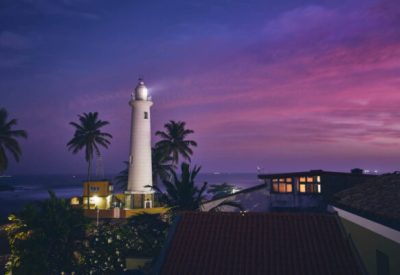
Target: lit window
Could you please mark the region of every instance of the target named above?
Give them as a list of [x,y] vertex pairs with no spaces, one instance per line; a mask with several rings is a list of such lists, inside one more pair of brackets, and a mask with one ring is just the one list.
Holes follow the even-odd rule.
[[304,177],[300,177],[300,182],[306,182],[306,178]]
[[281,178],[277,179],[273,179],[273,184],[272,188],[273,192],[282,193],[288,193],[293,192],[293,187],[292,183],[293,179],[291,178]]
[[321,193],[321,184],[319,184],[317,185],[318,191],[318,193]]
[[306,185],[304,184],[300,184],[300,193],[305,193],[306,191]]
[[321,177],[319,176],[315,177],[317,178],[317,182],[321,182]]
[[314,177],[307,177],[307,181],[308,183],[312,183],[314,181],[313,178]]

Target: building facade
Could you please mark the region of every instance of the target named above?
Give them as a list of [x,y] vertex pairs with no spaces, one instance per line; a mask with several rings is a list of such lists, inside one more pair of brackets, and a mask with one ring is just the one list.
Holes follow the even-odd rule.
[[[258,175],[259,180],[263,182],[263,184],[243,190],[223,198],[210,201],[203,204],[203,210],[207,211],[218,204],[224,201],[233,201],[239,203],[246,211],[265,212],[280,210],[293,210],[297,209],[306,210],[325,210],[327,203],[332,197],[336,193],[346,188],[357,185],[374,176],[357,173],[350,173],[334,172],[319,170],[310,170],[312,171],[270,174],[262,174]],[[228,206],[222,208],[226,211],[238,211]]]
[[152,171],[151,148],[151,119],[150,108],[153,104],[143,80],[139,79],[139,83],[136,87],[129,104],[132,108],[131,125],[131,133],[130,148],[128,182],[127,189],[125,192],[125,208],[131,209],[140,208],[152,208],[154,203],[154,193],[151,188],[152,184]]

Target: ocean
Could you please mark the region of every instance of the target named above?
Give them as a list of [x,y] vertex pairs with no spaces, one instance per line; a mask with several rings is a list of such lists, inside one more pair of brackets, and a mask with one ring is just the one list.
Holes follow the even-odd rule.
[[[64,198],[69,198],[75,196],[80,196],[82,193],[82,182],[86,179],[86,175],[17,175],[10,177],[0,177],[0,184],[5,183],[14,186],[16,191],[4,191],[0,192],[0,220],[3,220],[11,213],[17,212],[26,204],[33,201],[45,199],[49,197],[48,190],[54,191],[57,197]],[[207,173],[197,175],[196,182],[199,186],[204,182],[208,182],[209,185],[214,184],[218,184],[226,182],[241,188],[251,187],[260,183],[255,173],[221,173],[217,174]],[[115,175],[107,175],[106,178],[113,180]],[[114,193],[121,192],[121,189],[116,186]]]

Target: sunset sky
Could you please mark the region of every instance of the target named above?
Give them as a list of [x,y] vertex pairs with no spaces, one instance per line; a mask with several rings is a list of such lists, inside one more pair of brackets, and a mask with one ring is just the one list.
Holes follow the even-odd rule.
[[111,123],[104,129],[114,136],[111,147],[103,151],[105,172],[114,173],[124,168],[122,162],[128,158],[130,122],[129,99],[139,76],[143,76],[154,102],[152,109],[152,128],[154,132],[170,119],[186,121],[189,128],[196,130],[193,138],[200,144],[195,150],[193,163],[203,166],[203,172],[255,172],[258,165],[266,172],[293,171],[316,169],[347,171],[355,167],[385,171],[400,170],[400,0],[306,1],[302,0],[260,1],[195,1],[25,0],[2,0],[0,6],[0,107],[5,107],[13,118],[18,118],[18,127],[29,132],[29,139],[21,142],[24,157],[18,165],[12,162],[9,174],[50,173],[84,173],[86,166],[83,155],[72,155],[66,148],[66,144],[73,134],[73,129],[68,123],[84,112],[98,111],[100,118]]

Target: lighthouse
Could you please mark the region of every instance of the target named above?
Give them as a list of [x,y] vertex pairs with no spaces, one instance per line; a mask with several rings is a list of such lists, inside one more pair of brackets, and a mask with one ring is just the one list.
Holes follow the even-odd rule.
[[129,209],[142,208],[152,208],[154,200],[154,193],[150,186],[152,186],[152,171],[151,148],[151,121],[150,108],[153,104],[148,94],[148,90],[145,85],[143,80],[140,78],[133,94],[129,104],[132,108],[131,123],[130,148],[128,182],[127,189],[125,192],[125,207]]

